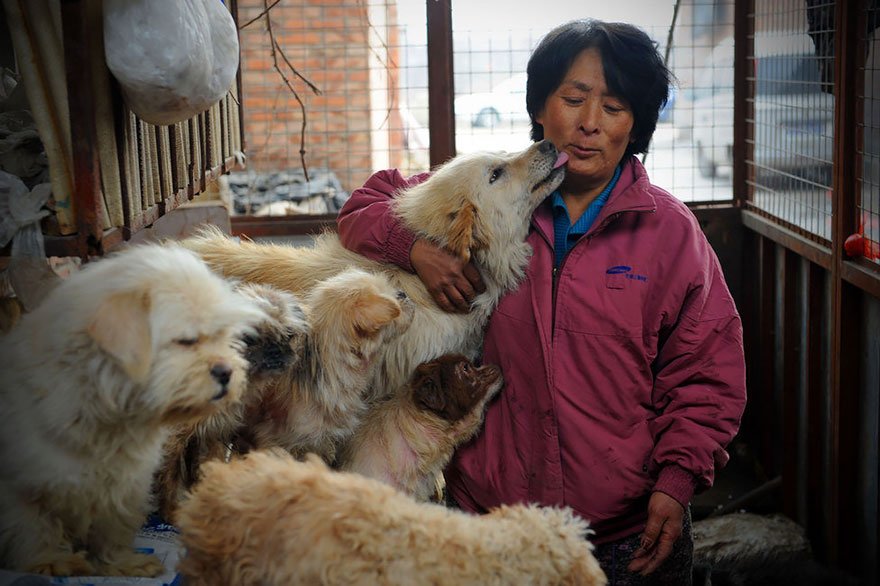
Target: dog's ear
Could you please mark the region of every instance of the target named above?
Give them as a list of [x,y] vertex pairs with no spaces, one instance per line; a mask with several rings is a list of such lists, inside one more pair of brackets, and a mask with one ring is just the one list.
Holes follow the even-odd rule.
[[400,305],[394,300],[388,297],[369,292],[362,292],[356,299],[352,309],[352,321],[356,334],[361,338],[371,338],[376,336],[381,329],[400,316],[401,312]]
[[454,215],[449,232],[447,247],[465,262],[469,260],[472,251],[488,247],[488,238],[485,225],[473,203],[465,203]]
[[417,369],[417,377],[414,382],[413,395],[413,399],[416,405],[425,410],[440,414],[444,413],[446,406],[446,397],[441,382],[440,367],[434,362],[434,368],[420,372]]
[[142,292],[125,292],[110,296],[102,303],[88,328],[88,332],[102,350],[117,360],[131,380],[139,382],[145,380],[150,368],[151,360],[151,335],[149,323],[150,298]]

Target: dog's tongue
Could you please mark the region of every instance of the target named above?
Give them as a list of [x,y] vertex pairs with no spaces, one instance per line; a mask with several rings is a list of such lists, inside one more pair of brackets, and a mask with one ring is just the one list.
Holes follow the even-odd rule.
[[558,168],[563,165],[568,161],[569,157],[566,152],[559,152],[558,157],[553,167],[554,169]]

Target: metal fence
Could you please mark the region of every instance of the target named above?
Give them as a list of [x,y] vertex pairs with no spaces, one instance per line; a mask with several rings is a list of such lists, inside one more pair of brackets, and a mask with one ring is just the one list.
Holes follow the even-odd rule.
[[[335,213],[340,202],[375,170],[398,166],[405,175],[429,169],[429,76],[425,2],[421,0],[323,0],[284,0],[265,14],[266,0],[240,0],[244,134],[247,142],[248,170],[231,176],[229,183],[236,213],[265,216]],[[620,20],[639,17],[643,10],[655,15],[642,25],[667,55],[676,79],[645,163],[654,182],[686,201],[728,201],[733,199],[730,158],[733,141],[733,60],[721,54],[733,36],[733,0],[688,0],[674,12],[674,3],[629,2],[630,12],[608,13]],[[517,3],[490,1],[474,4],[452,3],[452,31],[455,122],[453,139],[459,153],[477,150],[517,150],[529,145],[529,123],[525,111],[525,67],[531,51],[555,23],[598,13],[577,3],[562,3],[553,18],[540,23]],[[316,185],[304,175],[312,170],[320,178]],[[326,190],[328,182],[339,188]]]

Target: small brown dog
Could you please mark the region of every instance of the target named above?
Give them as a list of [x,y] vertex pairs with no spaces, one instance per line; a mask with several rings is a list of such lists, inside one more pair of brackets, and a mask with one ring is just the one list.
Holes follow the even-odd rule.
[[240,402],[227,404],[224,408],[206,419],[194,421],[177,427],[165,446],[163,464],[153,481],[159,514],[168,522],[172,522],[177,504],[197,479],[199,466],[207,459],[225,458],[229,450],[246,451],[247,446],[233,446],[243,434],[244,414],[247,406],[262,404],[264,391],[275,383],[286,370],[297,368],[304,352],[309,328],[299,301],[294,295],[265,285],[242,284],[237,287],[238,292],[264,310],[267,318],[256,324],[255,332],[245,335],[243,355],[248,362],[248,381]]
[[500,368],[493,365],[477,367],[463,355],[449,354],[418,366],[407,387],[371,408],[341,456],[340,469],[355,472],[387,483],[421,501],[426,501],[436,493],[436,480],[452,456],[454,449],[472,437],[481,426],[486,405],[497,393],[503,384]]
[[606,577],[591,552],[586,522],[564,509],[519,505],[499,508],[481,517],[429,503],[420,503],[381,482],[356,474],[332,471],[315,457],[300,463],[284,453],[254,452],[229,463],[209,462],[204,466],[203,477],[187,500],[182,503],[178,516],[182,542],[188,552],[178,568],[190,585],[278,586],[292,584],[399,585],[422,584],[447,585],[523,584],[600,586],[606,584]]

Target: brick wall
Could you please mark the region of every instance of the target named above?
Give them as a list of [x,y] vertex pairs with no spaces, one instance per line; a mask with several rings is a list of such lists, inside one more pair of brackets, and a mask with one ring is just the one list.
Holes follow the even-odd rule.
[[[306,120],[305,143],[305,162],[309,169],[330,168],[348,191],[358,187],[377,169],[400,165],[404,136],[396,95],[399,63],[398,35],[394,0],[283,0],[270,11],[274,36],[286,56],[299,72],[321,90],[322,95],[315,95],[304,82],[293,74],[278,53],[278,64],[304,103]],[[269,34],[264,17],[240,31],[244,130],[248,168],[259,172],[301,169],[300,142],[303,114],[300,106],[274,67]],[[239,24],[247,23],[264,9],[264,0],[239,0]]]

